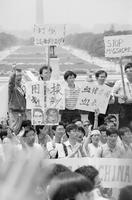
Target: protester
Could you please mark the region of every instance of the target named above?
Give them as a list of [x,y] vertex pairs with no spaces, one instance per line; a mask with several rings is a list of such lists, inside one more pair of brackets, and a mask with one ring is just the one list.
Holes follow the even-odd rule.
[[68,126],[67,124],[66,130],[66,134],[68,138],[68,139],[64,144],[66,145],[67,153],[68,157],[85,157],[86,155],[83,149],[83,139],[85,132],[83,128],[81,127],[79,127],[75,124],[69,124]]
[[101,145],[106,144],[107,140],[107,136],[106,133],[107,127],[104,125],[100,125],[102,126],[99,126],[100,135],[100,139],[99,144]]
[[84,144],[86,150],[88,158],[89,157],[101,157],[102,148],[99,144],[100,139],[100,135],[101,135],[99,130],[92,130],[90,134],[91,142],[90,144],[89,141],[89,136],[85,142],[85,146]]
[[44,81],[49,81],[51,79],[52,69],[52,68],[46,65],[45,65],[41,67],[39,71],[39,80]]
[[122,141],[122,146],[121,144],[122,152],[122,157],[127,158],[132,158],[132,134],[131,130],[127,127],[123,127],[119,129],[119,135]]
[[9,81],[8,92],[9,100],[8,98],[9,114],[9,123],[10,127],[17,135],[20,130],[20,126],[21,128],[22,121],[26,119],[26,112],[25,114],[26,108],[26,104],[25,93],[22,87],[22,70],[16,68],[14,69]]
[[[129,121],[132,119],[132,63],[127,63],[124,68],[125,73],[126,77],[124,80],[125,88],[124,87],[122,81],[123,80],[117,80],[113,88],[113,96],[118,98],[118,102],[120,105],[119,121],[120,121],[119,125],[123,127],[124,126],[128,126]],[[125,94],[124,91],[124,89],[125,90]]]
[[[107,72],[103,70],[100,70],[95,73],[96,82],[94,84],[101,87],[104,87],[107,76]],[[99,126],[103,124],[104,124],[104,119],[106,115],[102,114],[99,114],[98,120],[98,124]],[[94,113],[93,112],[89,112],[88,117],[89,120],[92,125],[94,124]]]
[[119,134],[117,129],[113,127],[112,129],[112,127],[106,130],[107,139],[107,143],[101,146],[102,148],[102,150],[101,157],[108,158],[121,158],[122,156],[122,151],[121,147],[117,144],[118,133]]
[[49,197],[50,200],[89,200],[87,199],[91,200],[91,192],[93,188],[93,186],[91,182],[83,176],[80,174],[73,172],[62,172],[64,173],[60,173],[57,177],[52,180],[48,189],[48,193]]
[[75,80],[77,76],[73,71],[66,71],[64,75],[64,80],[65,80],[67,84],[65,90],[65,109],[62,113],[61,117],[61,121],[62,121],[66,124],[73,123],[73,119],[74,121],[75,119],[79,121],[81,121],[81,116],[79,110],[76,109],[76,105],[80,90],[75,84]]

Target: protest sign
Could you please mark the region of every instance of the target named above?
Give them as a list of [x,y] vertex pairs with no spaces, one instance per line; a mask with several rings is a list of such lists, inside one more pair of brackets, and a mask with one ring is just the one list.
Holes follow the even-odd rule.
[[35,82],[30,82],[32,81],[26,83],[26,108],[28,109],[39,108],[43,108],[44,106],[44,94],[43,96],[44,91],[43,86],[43,82],[39,81]]
[[0,98],[1,96],[0,101],[0,120],[6,119],[7,118],[8,108],[8,83],[4,84],[4,85],[0,87]]
[[115,58],[117,57],[132,56],[132,35],[117,35],[115,36],[108,36],[104,37],[105,49],[105,57]]
[[50,80],[52,81],[48,81],[46,82],[47,88],[46,93],[47,97],[46,100],[47,98],[46,106],[47,104],[47,108],[56,108],[62,110],[66,109],[65,108],[65,88],[63,87],[63,83],[60,81]]
[[88,111],[95,112],[95,109],[99,108],[100,113],[105,114],[108,104],[111,92],[111,88],[109,86],[105,85],[103,85],[101,86],[94,83],[89,82],[87,83],[83,83],[81,88],[77,103],[76,108],[82,110]]
[[132,185],[132,164],[131,159],[124,159],[106,158],[90,158],[84,157],[86,158],[71,158],[59,159],[49,160],[49,163],[55,163],[62,164],[68,167],[72,170],[74,170],[82,166],[92,165],[93,166],[99,170],[99,174],[101,179],[102,179],[102,183],[103,187],[110,188],[119,188],[123,187],[127,185]]
[[32,118],[31,122],[32,120],[32,125],[44,125],[45,124],[44,119],[44,111],[40,108],[33,108],[31,113],[32,117]]
[[34,28],[34,41],[35,45],[40,45],[44,46],[42,45],[55,46],[59,46],[64,44],[65,31],[65,27],[64,25],[60,25],[46,24],[43,26],[39,26],[35,25]]
[[48,108],[45,113],[45,117],[46,119],[45,124],[48,125],[58,125],[59,123],[59,110],[58,110],[55,108]]

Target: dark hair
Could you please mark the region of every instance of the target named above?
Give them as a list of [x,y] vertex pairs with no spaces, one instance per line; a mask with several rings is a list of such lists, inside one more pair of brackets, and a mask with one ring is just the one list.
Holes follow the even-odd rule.
[[109,120],[107,121],[109,121],[113,118],[117,120],[116,116],[111,114],[105,117],[105,121]]
[[24,127],[24,128],[28,126],[31,126],[31,120],[23,120],[22,123],[21,128]]
[[107,128],[106,125],[100,125],[102,126],[98,126],[100,127],[98,128],[100,132],[102,131],[106,131]]
[[51,181],[48,192],[49,194],[50,200],[67,200],[65,199],[71,200],[75,200],[75,197],[80,193],[86,192],[90,192],[93,188],[93,186],[91,182],[82,175],[74,172],[65,172],[61,173],[55,178]]
[[29,130],[26,130],[23,135],[23,137],[26,137],[27,133],[31,131],[33,131],[35,134],[35,128],[34,130],[33,126],[30,126]]
[[127,63],[125,66],[124,70],[125,70],[126,73],[126,70],[132,68],[132,63]]
[[44,70],[48,70],[48,68],[51,74],[52,72],[52,68],[47,66],[48,65],[43,65],[39,70],[39,74],[42,75],[43,71]]
[[64,75],[64,80],[66,81],[69,76],[74,76],[76,79],[77,75],[77,74],[72,71],[66,71]]
[[99,175],[99,171],[94,167],[90,165],[89,166],[85,166],[79,167],[79,168],[75,170],[75,172],[83,175],[89,180],[90,178],[90,180],[94,186],[95,184],[95,177]]
[[82,127],[78,127],[77,131],[78,129],[78,131],[83,133],[85,137],[86,132],[85,134],[85,131],[83,127]]
[[66,133],[66,135],[69,139],[69,134],[68,133],[72,130],[77,130],[78,128],[79,127],[75,124],[70,124],[66,126],[66,131],[65,129]]
[[113,127],[109,128],[106,130],[106,135],[109,136],[113,134],[117,134],[118,136],[118,129]]
[[36,127],[36,132],[38,136],[40,133],[40,129],[43,129],[44,127],[44,125],[36,125],[35,129]]
[[52,179],[60,174],[60,173],[68,171],[68,172],[71,171],[69,168],[64,165],[60,164],[59,164],[53,163],[55,164],[51,164],[49,172],[46,178],[47,182],[48,185],[49,183]]
[[2,141],[4,138],[5,137],[8,135],[7,130],[8,129],[1,129],[0,132],[0,137]]
[[[61,121],[58,123],[59,124],[54,126],[54,130],[56,130],[58,126],[63,126],[64,128],[64,123]],[[53,127],[52,126],[52,128],[53,128]]]
[[127,186],[121,189],[120,192],[118,199],[119,200],[126,200],[124,199],[128,200],[132,200],[132,185],[128,186]]
[[106,73],[105,74],[106,78],[107,76],[107,72],[103,70],[100,70],[95,73],[95,78],[98,78],[100,74]]
[[125,132],[131,132],[130,128],[126,127],[121,127],[119,130],[119,134],[120,138],[122,136],[124,136]]

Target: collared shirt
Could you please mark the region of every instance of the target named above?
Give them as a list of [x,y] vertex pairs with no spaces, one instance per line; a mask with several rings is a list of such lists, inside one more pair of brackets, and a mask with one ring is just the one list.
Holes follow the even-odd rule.
[[126,144],[126,143],[122,141],[121,147],[122,149],[122,158],[132,158],[132,144]]
[[106,158],[121,158],[122,156],[122,149],[117,145],[116,144],[115,148],[110,148],[107,143],[103,145],[102,146],[102,153],[101,157]]
[[93,143],[89,143],[91,144],[88,144],[88,152],[89,150],[88,154],[89,152],[89,157],[101,157],[102,148],[99,144],[96,148],[95,144],[94,146]]
[[[118,94],[122,96],[124,95],[123,84],[122,85],[122,80],[117,80],[119,81],[116,81],[114,86],[113,87],[112,92],[113,96],[116,94]],[[131,84],[127,78],[125,78],[124,81],[125,85],[126,95],[128,99],[128,101],[132,102],[132,82]],[[125,101],[120,98],[118,98],[118,102],[121,103],[125,103],[123,102]]]
[[76,86],[73,88],[69,88],[67,85],[65,88],[65,108],[69,109],[70,110],[75,110],[76,109],[76,105],[78,98],[80,90],[80,88]]
[[[68,139],[64,144],[66,145],[67,149],[68,157],[70,155],[75,151],[76,145],[72,146],[69,141]],[[73,156],[77,158],[79,157],[82,157],[82,155],[79,149],[75,155]]]

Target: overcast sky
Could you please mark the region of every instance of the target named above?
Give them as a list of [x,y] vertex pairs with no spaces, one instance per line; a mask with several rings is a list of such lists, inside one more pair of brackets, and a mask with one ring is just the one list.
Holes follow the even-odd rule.
[[[85,27],[90,28],[96,24],[106,24],[110,23],[127,24],[132,24],[132,0],[44,0],[44,17],[45,23],[70,24],[68,23],[75,24],[79,24]],[[36,11],[35,7],[36,0],[0,0],[0,26],[5,28],[18,30],[31,29],[35,23],[36,19]]]

